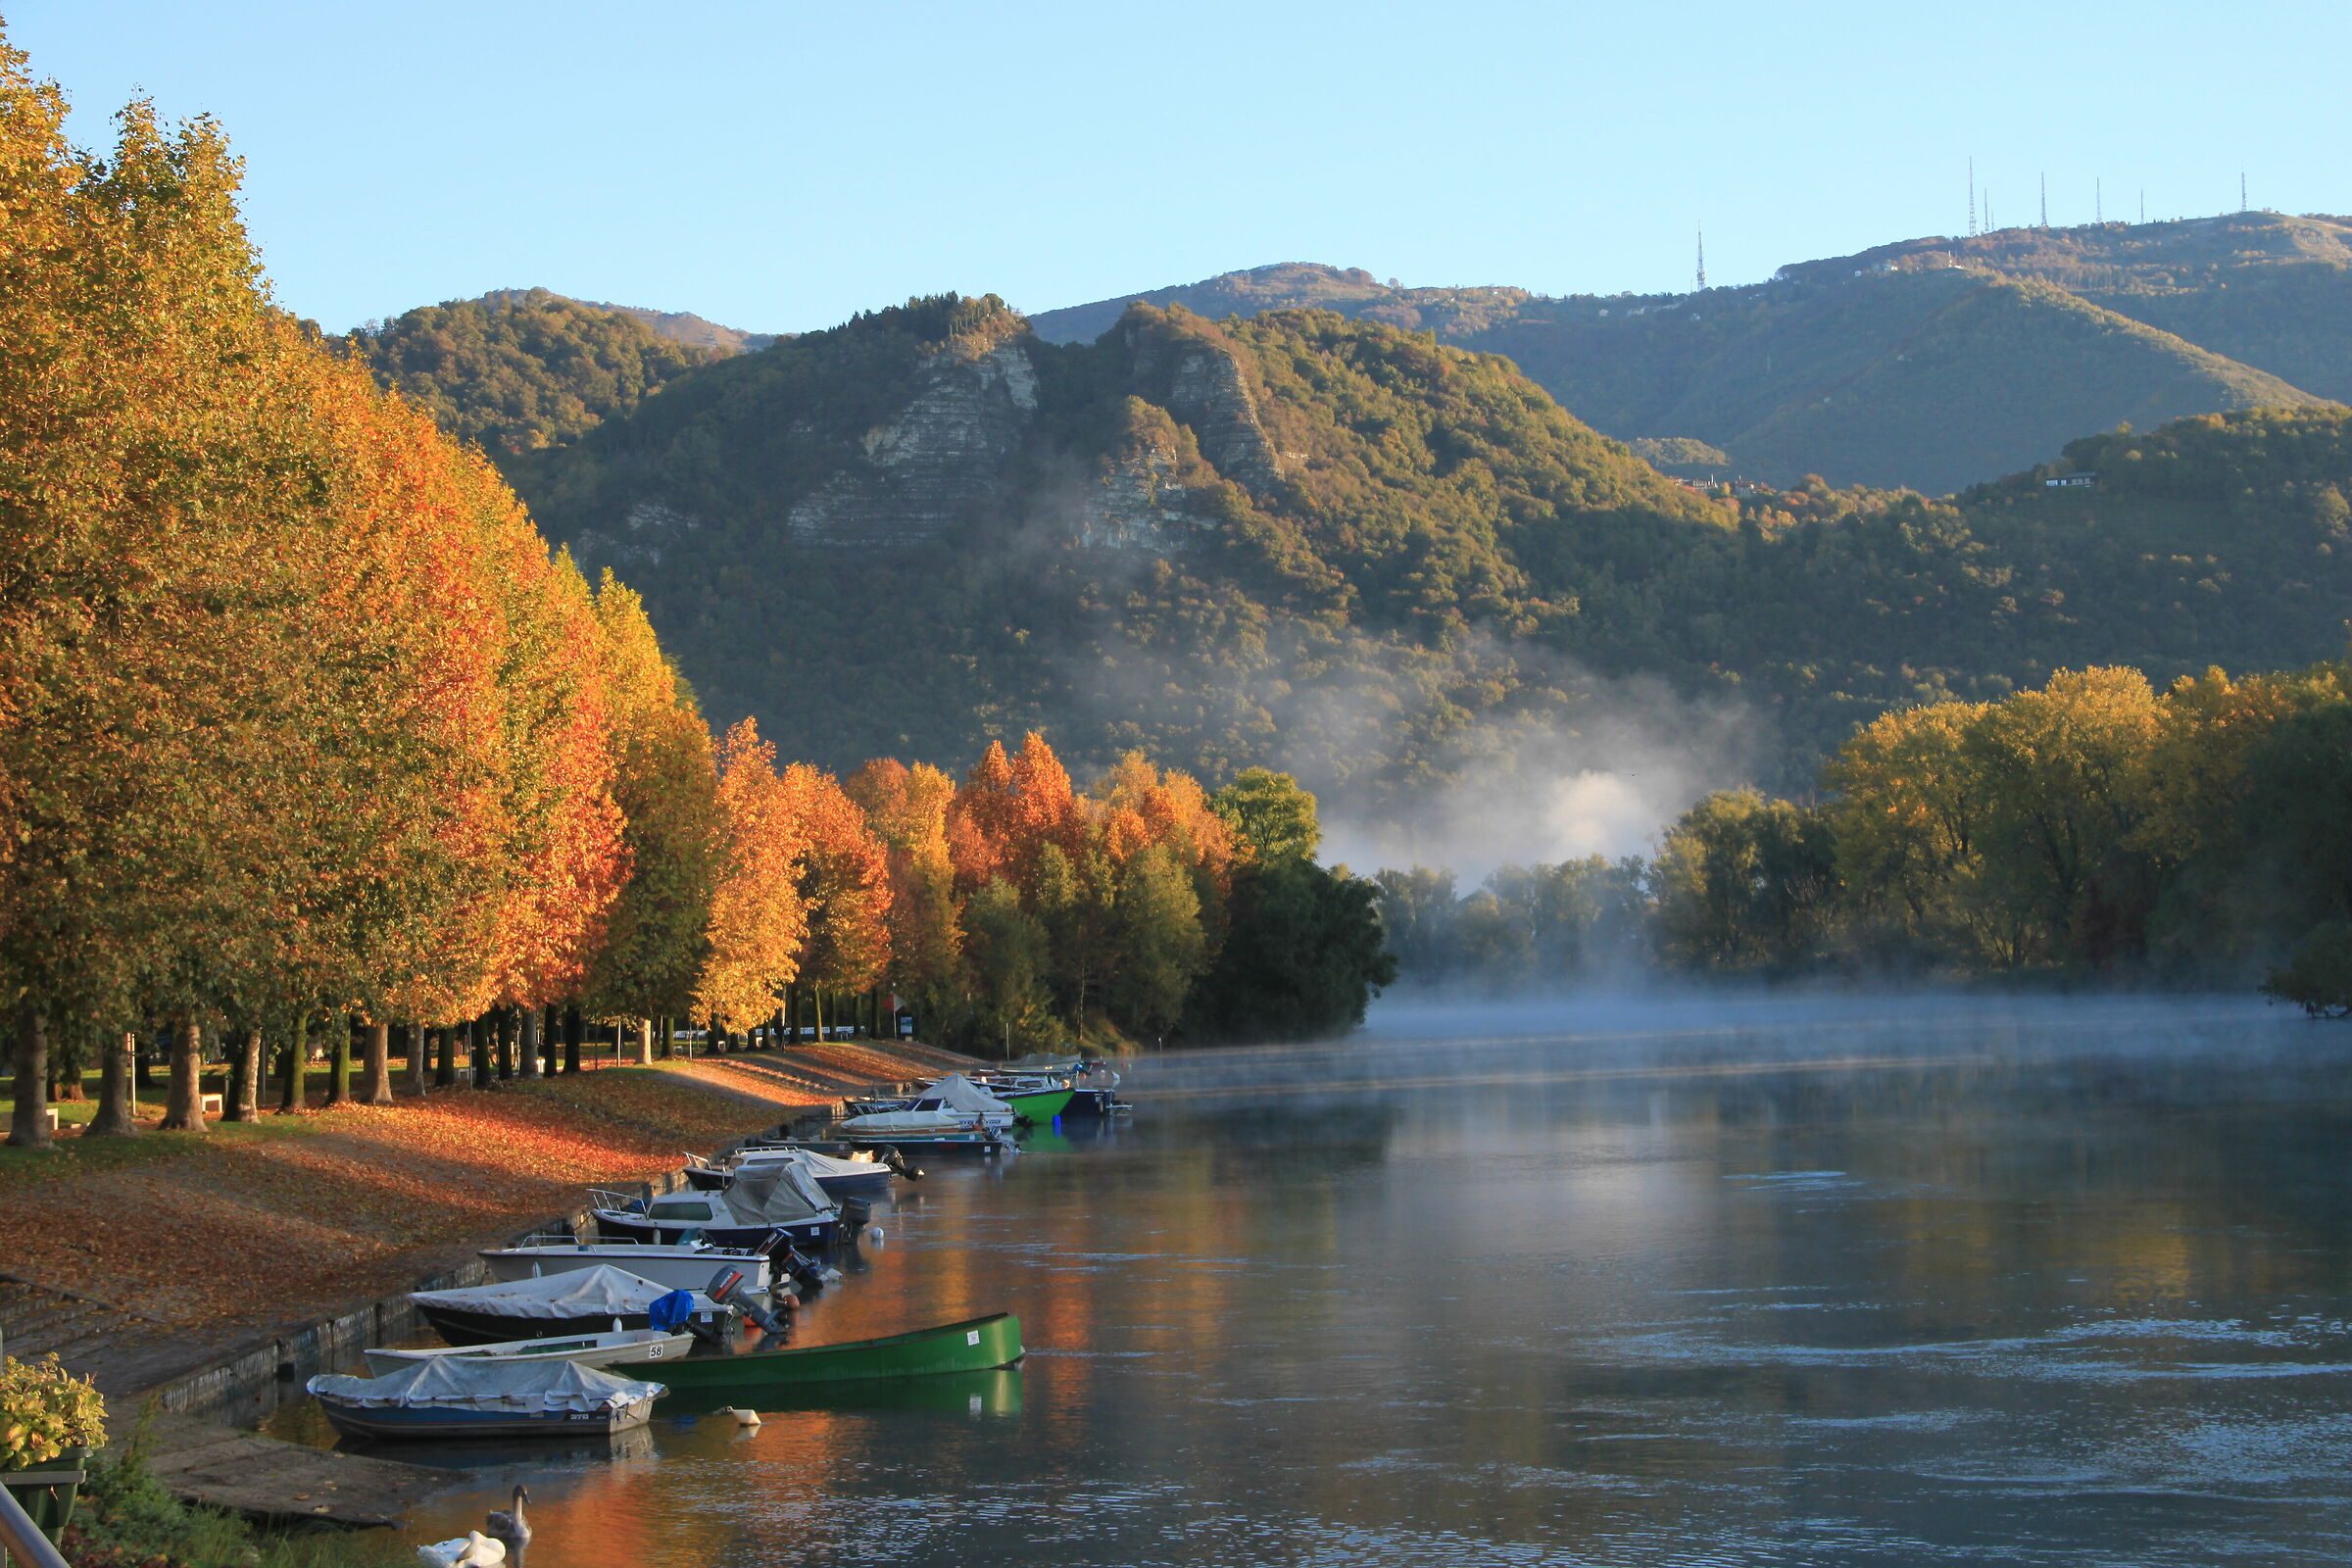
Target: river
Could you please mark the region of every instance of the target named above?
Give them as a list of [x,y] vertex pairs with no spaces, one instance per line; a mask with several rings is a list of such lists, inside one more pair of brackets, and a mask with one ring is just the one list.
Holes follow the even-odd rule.
[[1031,1351],[1019,1370],[770,1416],[761,1427],[667,1420],[617,1455],[491,1455],[416,1521],[416,1540],[460,1533],[519,1478],[532,1487],[537,1568],[801,1564],[972,1565],[2116,1564],[2339,1562],[2352,1555],[2352,1031],[2231,1001],[1977,1003],[1886,999],[1381,1008],[1365,1034],[1335,1047],[1164,1055],[1130,1072],[1136,1114],[1101,1129],[1072,1122],[1004,1163],[928,1161],[848,1281],[803,1311],[798,1344],[868,1336],[1010,1307]]

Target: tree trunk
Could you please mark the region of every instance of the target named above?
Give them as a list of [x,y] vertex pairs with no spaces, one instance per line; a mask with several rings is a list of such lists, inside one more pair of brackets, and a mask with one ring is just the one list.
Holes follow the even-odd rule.
[[517,1038],[521,1031],[521,1011],[511,1007],[502,1006],[494,1010],[492,1017],[495,1045],[495,1068],[497,1080],[503,1083],[512,1080],[517,1073],[516,1054]]
[[487,1019],[475,1018],[466,1025],[468,1065],[472,1086],[475,1090],[487,1090],[493,1083],[491,1054],[487,1047]]
[[540,1008],[534,1006],[523,1010],[521,1017],[521,1045],[519,1065],[521,1076],[527,1079],[537,1079],[541,1074],[541,1058],[543,1024],[543,1016]]
[[305,1102],[305,1076],[307,1064],[309,1023],[307,1015],[297,1019],[290,1030],[284,1055],[279,1109],[281,1113],[296,1111],[302,1108]]
[[149,1092],[152,1087],[150,1068],[160,1035],[152,1026],[145,1037],[145,1050],[134,1048],[133,1064],[134,1099]]
[[442,1025],[434,1030],[435,1043],[437,1052],[434,1077],[435,1087],[454,1088],[458,1081],[456,1066],[456,1028]]
[[131,1063],[136,1048],[136,1035],[126,1032],[102,1037],[100,1052],[101,1084],[98,1111],[82,1136],[126,1137],[137,1136]]
[[809,1001],[812,1017],[813,1040],[821,1044],[826,1040],[824,1016],[824,995],[821,988],[811,988]]
[[584,1030],[584,1019],[575,1005],[566,1009],[564,1022],[564,1072],[575,1075],[581,1071],[581,1052]]
[[674,1048],[673,1037],[673,1023],[670,1015],[661,1015],[654,1020],[658,1054],[658,1058],[663,1060],[671,1059]]
[[268,1055],[263,1031],[258,1027],[249,1027],[244,1034],[240,1049],[240,1073],[239,1119],[249,1122],[258,1120],[262,1084],[267,1072]]
[[241,1032],[230,1060],[230,1078],[222,1115],[223,1121],[251,1122],[258,1119],[259,1081],[264,1069],[265,1054],[260,1030],[249,1027]]
[[84,1083],[89,1028],[85,1025],[62,1035],[51,1043],[49,1068],[52,1080],[51,1100],[59,1102],[80,1102],[86,1099]]
[[654,1060],[654,1024],[651,1018],[638,1019],[638,1035],[637,1065],[650,1066]]
[[169,1099],[161,1129],[202,1134],[208,1131],[199,1094],[202,1041],[200,1026],[192,1020],[181,1020],[172,1026],[171,1033]]
[[427,1064],[430,1054],[429,1037],[426,1027],[419,1023],[411,1023],[407,1028],[407,1061],[410,1092],[418,1097],[424,1096],[427,1089]]
[[54,1141],[48,1125],[47,1073],[48,1045],[45,1018],[29,1001],[20,1010],[16,1043],[14,1104],[11,1128],[6,1142],[9,1147],[42,1149],[53,1147]]
[[394,1103],[390,1073],[389,1026],[381,1021],[366,1025],[363,1081],[360,1098],[362,1102],[368,1105],[389,1105]]
[[351,1041],[358,1024],[352,1016],[343,1015],[330,1020],[331,1044],[328,1054],[328,1085],[324,1103],[328,1108],[350,1102]]
[[783,1004],[779,1016],[784,1024],[784,1040],[787,1045],[798,1045],[798,990],[796,985],[788,982],[784,989]]

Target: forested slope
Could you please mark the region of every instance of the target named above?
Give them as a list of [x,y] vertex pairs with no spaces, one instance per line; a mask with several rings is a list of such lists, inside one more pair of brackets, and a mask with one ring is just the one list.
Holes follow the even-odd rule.
[[[2159,679],[2205,666],[2286,667],[2336,652],[2352,596],[2340,513],[2352,481],[2345,410],[2305,405],[2200,417],[2143,435],[2090,437],[2045,467],[1949,499],[1821,486],[1729,502],[1674,484],[1567,415],[1508,363],[1327,311],[1274,312],[1215,324],[1180,309],[1133,308],[1095,344],[1048,345],[996,300],[925,300],[696,370],[569,448],[521,456],[509,466],[545,524],[588,562],[624,570],[715,712],[753,711],[830,761],[886,752],[959,763],[989,739],[1042,726],[1082,765],[1138,744],[1217,779],[1253,762],[1287,766],[1352,801],[1400,811],[1426,783],[1506,764],[1521,737],[1572,733],[1599,709],[1595,679],[1655,674],[1690,696],[1733,698],[1770,715],[1783,749],[1758,763],[1767,778],[1802,778],[1857,719],[1923,698],[1999,696],[2066,664],[2129,660]],[[2062,297],[2033,304],[2132,343],[2155,335]],[[2079,464],[2099,470],[2095,488],[2050,493],[2040,479]]]

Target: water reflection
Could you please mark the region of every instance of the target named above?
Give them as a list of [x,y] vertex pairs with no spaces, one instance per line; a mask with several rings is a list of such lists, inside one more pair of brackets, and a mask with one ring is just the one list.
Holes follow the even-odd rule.
[[856,1277],[806,1311],[797,1343],[861,1338],[1010,1307],[1034,1352],[1018,1372],[774,1413],[757,1430],[710,1418],[658,1420],[647,1458],[497,1456],[418,1521],[419,1540],[451,1535],[528,1480],[544,1568],[772,1563],[1823,1563],[2332,1561],[2346,1546],[2351,1390],[2345,1050],[2330,1032],[2227,1005],[2007,1008],[1980,1018],[1862,1004],[1668,1017],[1646,1038],[1623,1017],[1488,1031],[1453,1048],[1416,1039],[1146,1063],[1128,1078],[1144,1107],[1128,1127],[1071,1124],[1004,1166],[945,1164],[905,1195]]

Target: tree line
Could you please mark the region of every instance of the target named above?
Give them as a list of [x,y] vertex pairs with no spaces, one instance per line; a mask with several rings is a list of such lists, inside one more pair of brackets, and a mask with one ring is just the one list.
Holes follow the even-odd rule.
[[1779,976],[1805,972],[2132,974],[2205,983],[2239,981],[2267,971],[2273,994],[2309,1004],[2352,1007],[2352,672],[2340,662],[2234,678],[2216,668],[2156,691],[2139,671],[2116,666],[2055,671],[2044,685],[1992,702],[1936,702],[1887,712],[1856,729],[1827,763],[1812,794],[1792,801],[1742,788],[1703,798],[1662,833],[1654,858],[1501,869],[1469,897],[1456,897],[1448,875],[1422,869],[1379,872],[1384,915],[1407,975],[1480,983],[1581,978],[1639,963],[1684,972]]
[[[95,1056],[104,1083],[93,1134],[129,1134],[135,1036],[162,1040],[172,1071],[166,1128],[203,1129],[199,1072],[217,1045],[229,1067],[228,1116],[301,1102],[314,1039],[332,1052],[328,1098],[389,1102],[393,1045],[405,1046],[414,1085],[455,1082],[461,1044],[474,1083],[576,1063],[585,1019],[635,1020],[644,1053],[679,1019],[724,1033],[849,1010],[878,1022],[885,989],[911,1001],[933,1038],[1007,1051],[1230,1028],[1252,983],[1274,988],[1271,1029],[1343,1027],[1387,973],[1366,885],[1313,865],[1313,799],[1277,775],[1246,775],[1218,794],[1131,755],[1081,793],[1041,737],[990,750],[959,785],[935,767],[876,761],[845,779],[778,757],[749,719],[716,740],[632,592],[607,572],[594,584],[548,543],[489,463],[270,302],[234,206],[239,166],[211,121],[164,126],[145,103],[124,110],[105,157],[68,142],[62,94],[0,45],[0,990],[14,1014],[15,1144],[44,1144],[50,1065]],[[1278,951],[1237,951],[1283,911],[1323,917]]]

